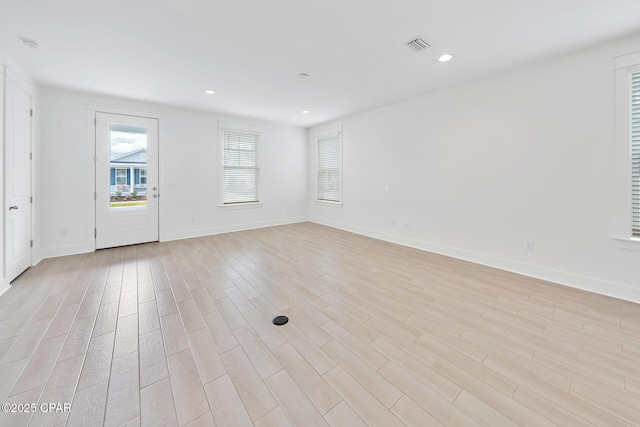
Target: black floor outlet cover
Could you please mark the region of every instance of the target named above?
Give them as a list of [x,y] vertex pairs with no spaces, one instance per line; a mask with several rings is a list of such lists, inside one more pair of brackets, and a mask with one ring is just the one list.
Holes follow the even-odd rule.
[[286,324],[289,320],[287,316],[286,316],[280,315],[282,316],[276,316],[272,321],[273,324],[276,325],[282,325]]

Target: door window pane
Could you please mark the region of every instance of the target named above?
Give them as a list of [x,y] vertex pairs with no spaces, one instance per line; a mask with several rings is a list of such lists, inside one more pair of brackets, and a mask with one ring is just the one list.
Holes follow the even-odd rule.
[[113,178],[110,182],[109,192],[111,209],[135,208],[145,208],[147,204],[146,200],[147,194],[147,170],[147,129],[142,127],[112,123],[109,128],[110,136],[110,169],[115,171]]

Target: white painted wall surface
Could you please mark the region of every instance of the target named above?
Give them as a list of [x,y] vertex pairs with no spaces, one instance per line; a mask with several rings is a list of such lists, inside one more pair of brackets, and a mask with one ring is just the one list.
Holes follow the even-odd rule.
[[[614,240],[615,196],[615,101],[613,56],[640,50],[640,37],[607,44],[535,65],[311,128],[309,142],[309,217],[317,222],[605,294],[640,302],[640,252],[617,248]],[[316,163],[315,133],[343,124],[344,204],[341,208],[314,203]],[[526,241],[534,241],[534,252],[525,251]],[[442,67],[457,67],[455,60]]]
[[[45,88],[41,91],[42,119],[38,188],[42,199],[40,206],[42,246],[38,256],[42,258],[94,250],[86,232],[93,229],[90,212],[93,183],[88,181],[93,165],[86,160],[93,154],[92,126],[88,129],[87,113],[89,106],[101,106],[161,114],[161,178],[166,183],[161,189],[161,239],[170,240],[304,220],[306,216],[307,159],[306,130],[298,127],[248,121],[244,119],[71,91]],[[218,207],[219,199],[218,121],[231,121],[245,124],[262,130],[261,161],[262,206],[235,210]]]

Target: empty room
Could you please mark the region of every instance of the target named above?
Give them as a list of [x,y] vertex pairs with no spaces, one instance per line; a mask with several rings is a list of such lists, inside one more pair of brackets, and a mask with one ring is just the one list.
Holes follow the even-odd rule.
[[179,2],[1,0],[0,5],[1,228],[0,265],[0,426],[179,426],[258,427],[603,426],[640,427],[640,3],[636,0],[509,1],[505,0],[293,1],[186,0]]

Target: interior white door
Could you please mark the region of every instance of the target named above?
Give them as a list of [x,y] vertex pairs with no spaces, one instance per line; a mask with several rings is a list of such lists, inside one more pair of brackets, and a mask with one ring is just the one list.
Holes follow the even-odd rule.
[[31,265],[31,128],[31,96],[21,89],[8,75],[6,81],[5,138],[5,210],[6,217],[5,226],[5,250],[7,277],[9,281],[13,280]]
[[149,242],[158,240],[159,209],[158,172],[158,119],[115,114],[96,112],[96,249]]

